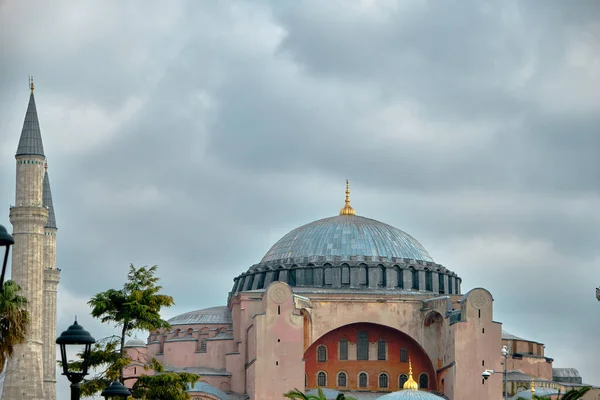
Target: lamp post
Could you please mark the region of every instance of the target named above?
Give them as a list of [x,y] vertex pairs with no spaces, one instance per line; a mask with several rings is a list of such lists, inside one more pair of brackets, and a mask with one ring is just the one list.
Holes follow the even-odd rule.
[[[63,375],[67,376],[71,384],[71,400],[79,400],[81,392],[80,383],[87,374],[91,350],[91,345],[95,343],[95,339],[76,321],[56,339],[56,343],[60,346],[61,357],[63,370]],[[67,352],[66,350],[67,346],[81,346],[84,345],[83,358],[80,370],[73,371],[69,369]]]
[[102,391],[101,396],[105,397],[105,399],[115,398],[126,398],[131,395],[130,391],[117,380],[115,380],[107,387]]
[[504,359],[503,379],[504,385],[504,399],[506,400],[508,399],[507,386],[507,366],[508,350],[506,345],[505,344],[502,348],[501,353]]
[[6,228],[2,225],[0,225],[0,247],[6,247],[6,248],[3,260],[1,273],[0,278],[0,291],[2,288],[4,283],[6,267],[7,265],[10,247],[14,244],[14,240],[12,236],[7,232]]

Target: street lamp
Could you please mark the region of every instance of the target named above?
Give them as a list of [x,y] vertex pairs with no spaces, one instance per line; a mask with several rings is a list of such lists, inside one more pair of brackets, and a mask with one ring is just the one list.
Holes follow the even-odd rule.
[[107,387],[102,391],[101,396],[105,397],[105,399],[115,398],[126,398],[131,395],[130,391],[117,380],[114,380],[112,384]]
[[508,350],[506,345],[505,344],[502,348],[501,353],[504,359],[504,369],[503,373],[504,389],[504,399],[506,400],[508,399],[507,382],[507,364]]
[[[80,383],[88,373],[88,369],[91,350],[91,345],[95,343],[95,339],[75,320],[74,324],[72,325],[57,338],[56,342],[60,347],[63,371],[63,375],[67,376],[71,384],[71,400],[79,400],[81,392]],[[66,346],[80,346],[84,345],[83,358],[80,370],[75,371],[69,370]]]
[[10,247],[14,244],[14,240],[12,236],[7,232],[6,228],[2,225],[0,225],[0,247],[6,247],[5,253],[3,261],[1,274],[0,279],[0,291],[3,286],[4,282],[6,268],[8,260],[9,253]]

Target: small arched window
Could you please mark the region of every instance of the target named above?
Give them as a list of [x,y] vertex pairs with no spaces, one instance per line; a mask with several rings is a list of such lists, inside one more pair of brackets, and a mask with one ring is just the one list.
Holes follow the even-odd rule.
[[388,388],[389,384],[389,378],[387,374],[385,373],[381,373],[379,376],[379,388]]
[[337,381],[337,386],[340,387],[346,387],[347,385],[347,376],[345,372],[341,372],[338,374]]
[[387,281],[386,270],[385,266],[381,265],[379,267],[379,277],[378,285],[381,287],[386,287],[387,285]]
[[359,388],[367,388],[368,386],[368,375],[364,372],[363,372],[359,374]]
[[419,276],[418,271],[413,268],[415,267],[411,267],[412,281],[412,289],[415,290],[419,290]]
[[208,339],[205,338],[201,339],[200,350],[200,352],[206,352],[207,350],[207,340]]
[[257,289],[263,289],[264,287],[265,278],[266,272],[261,272],[258,277],[258,280]]
[[348,266],[347,265],[343,265],[341,269],[341,285],[346,287],[350,285],[350,270]]
[[318,373],[317,378],[317,386],[319,387],[323,387],[327,385],[327,376],[325,372],[322,371]]
[[433,278],[432,271],[428,270],[426,270],[425,275],[425,290],[428,291],[433,291]]
[[381,339],[378,340],[377,354],[378,360],[386,360],[386,344],[385,340],[381,338]]
[[419,377],[419,388],[422,389],[428,389],[429,387],[429,382],[428,375],[424,373],[422,373]]
[[327,360],[327,350],[326,346],[322,345],[319,345],[317,349],[317,361],[320,362],[326,362]]
[[404,287],[404,278],[403,271],[399,266],[395,266],[394,269],[396,272],[396,280],[397,278],[396,284],[395,286],[401,289],[405,288]]
[[340,341],[339,346],[340,346],[339,351],[339,359],[342,360],[348,360],[348,341],[346,338],[342,338]]
[[401,374],[399,377],[399,389],[402,389],[404,385],[407,381],[408,380],[408,376],[405,374]]

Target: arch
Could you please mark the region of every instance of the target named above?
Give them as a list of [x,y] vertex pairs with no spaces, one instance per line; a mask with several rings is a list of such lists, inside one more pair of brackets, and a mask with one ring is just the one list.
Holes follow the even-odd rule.
[[324,345],[319,345],[317,348],[317,362],[327,362],[328,356],[327,351],[327,347]]
[[387,373],[383,372],[379,374],[378,381],[378,387],[381,389],[388,389],[389,387],[389,377]]
[[320,387],[325,387],[327,384],[327,375],[325,371],[319,371],[317,374],[317,386]]
[[301,309],[300,313],[303,317],[303,335],[304,351],[306,351],[310,345],[311,343],[311,332],[312,322],[310,313],[305,309]]
[[368,373],[364,371],[362,371],[358,373],[357,380],[358,384],[358,388],[368,388],[369,384],[368,379]]
[[404,374],[400,374],[398,380],[398,388],[401,389],[403,388],[405,382],[408,381],[408,375],[403,373]]
[[422,389],[429,389],[429,376],[425,373],[421,373],[419,376],[419,388]]
[[[408,333],[402,330],[382,324],[362,322],[358,323],[352,323],[335,328],[320,336],[314,331],[313,342],[304,353],[305,370],[311,378],[310,385],[315,385],[313,380],[318,371],[325,371],[333,380],[329,382],[330,387],[336,387],[336,379],[337,373],[343,370],[349,377],[347,390],[365,390],[358,387],[357,378],[359,372],[369,372],[370,376],[368,390],[378,390],[378,376],[382,369],[374,371],[368,370],[362,364],[377,362],[377,349],[380,338],[385,343],[386,361],[378,361],[386,364],[385,371],[388,375],[388,384],[390,389],[395,388],[400,374],[408,373],[408,356],[412,359],[414,376],[416,381],[419,373],[425,372],[430,379],[430,389],[436,389],[439,384],[435,379],[436,375],[433,362],[437,358],[432,358],[424,347]],[[366,332],[366,341],[372,349],[369,354],[368,347],[359,359],[359,332]],[[317,348],[324,344],[327,348],[327,362],[317,362]],[[343,360],[343,352],[347,340],[348,346],[348,361]],[[402,361],[402,356],[406,356],[406,362]],[[370,360],[359,360],[361,358]]]
[[347,373],[343,371],[339,371],[341,372],[338,372],[336,381],[338,387],[347,387],[348,385]]
[[443,354],[445,346],[443,331],[444,325],[444,319],[442,315],[436,311],[429,311],[424,317],[422,322],[423,332],[423,339],[424,349],[432,360],[443,358]]

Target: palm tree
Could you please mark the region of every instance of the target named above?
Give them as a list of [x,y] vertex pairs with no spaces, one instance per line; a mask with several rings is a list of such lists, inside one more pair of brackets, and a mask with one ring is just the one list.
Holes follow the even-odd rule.
[[[327,399],[321,388],[318,388],[318,395],[307,395],[297,389],[296,389],[285,394],[284,393],[284,397],[289,399],[296,400],[327,400]],[[352,397],[346,397],[343,393],[339,393],[335,400],[357,400]]]
[[8,279],[0,289],[0,373],[4,368],[7,359],[13,356],[14,346],[25,341],[26,332],[29,324],[29,314],[25,307],[28,302],[27,299],[18,293],[21,289],[17,283]]

